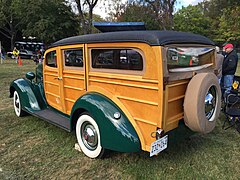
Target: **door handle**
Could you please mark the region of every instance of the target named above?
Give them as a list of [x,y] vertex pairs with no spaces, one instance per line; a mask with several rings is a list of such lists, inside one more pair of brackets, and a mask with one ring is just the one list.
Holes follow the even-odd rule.
[[53,79],[62,80],[62,77],[58,77],[56,78]]

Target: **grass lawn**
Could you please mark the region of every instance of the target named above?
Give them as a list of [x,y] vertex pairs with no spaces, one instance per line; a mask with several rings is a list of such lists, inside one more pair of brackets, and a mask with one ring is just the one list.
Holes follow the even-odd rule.
[[216,127],[212,133],[206,135],[194,134],[187,138],[175,138],[176,143],[172,143],[169,148],[155,157],[150,158],[148,153],[144,152],[138,153],[123,153],[111,152],[104,160],[93,160],[86,157],[81,153],[75,150],[74,147],[76,140],[74,133],[69,133],[44,121],[32,116],[28,116],[20,118],[16,117],[13,109],[12,100],[9,96],[9,85],[11,81],[17,78],[25,76],[25,73],[29,71],[35,71],[35,64],[30,60],[23,60],[23,66],[19,66],[12,60],[7,60],[0,64],[0,148],[0,179],[59,179],[57,178],[66,179],[138,179],[239,179],[240,175],[240,134],[234,129],[222,130],[221,126],[224,120],[223,114],[221,114]]

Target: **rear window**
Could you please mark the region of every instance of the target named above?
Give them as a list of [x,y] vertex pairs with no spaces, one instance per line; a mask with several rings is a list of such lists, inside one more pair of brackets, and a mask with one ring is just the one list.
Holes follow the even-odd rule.
[[213,48],[199,47],[176,47],[172,48],[168,48],[167,53],[167,61],[168,69],[183,68],[200,66],[209,64],[213,63],[212,57],[214,56],[214,50]]

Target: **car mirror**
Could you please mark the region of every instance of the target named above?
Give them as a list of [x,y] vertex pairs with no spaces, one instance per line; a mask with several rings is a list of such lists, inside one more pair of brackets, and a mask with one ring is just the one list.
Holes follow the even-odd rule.
[[27,73],[26,74],[26,78],[31,81],[35,78],[35,74],[33,72],[29,72]]

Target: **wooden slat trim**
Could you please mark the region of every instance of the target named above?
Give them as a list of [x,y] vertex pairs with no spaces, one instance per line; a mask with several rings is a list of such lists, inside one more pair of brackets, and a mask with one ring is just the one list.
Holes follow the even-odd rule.
[[51,76],[58,77],[58,74],[48,73],[49,72],[44,72],[45,77],[47,75]]
[[88,74],[90,75],[88,76],[99,77],[105,78],[118,79],[123,80],[136,81],[140,82],[153,83],[158,84],[158,80],[142,79],[141,79],[138,77],[134,78],[136,77],[124,77],[120,76],[120,77],[104,74],[105,75],[101,74],[103,73],[99,74],[95,72],[93,74],[92,72]]
[[65,98],[65,100],[70,102],[75,103],[75,100],[67,98]]
[[64,88],[72,89],[81,91],[85,89],[82,88],[75,87],[64,85]]
[[84,80],[84,77],[79,77],[73,76],[63,75],[63,78],[67,78],[74,79]]
[[51,95],[55,97],[60,98],[60,96],[46,91],[44,92],[48,95]]
[[121,85],[125,86],[134,87],[145,89],[158,90],[158,87],[149,86],[145,86],[132,84],[118,82],[114,82],[102,80],[90,79],[90,83],[91,81],[96,82],[111,84]]
[[152,122],[147,120],[135,117],[134,118],[133,116],[134,120],[148,124],[152,125],[157,126],[157,123]]
[[[67,70],[63,70],[63,73],[70,74],[84,75],[84,72],[78,71],[79,70],[71,71],[68,69]],[[84,69],[83,67],[82,69]]]
[[132,101],[142,103],[151,105],[158,106],[158,103],[150,101],[140,100],[142,99],[131,98],[124,96],[117,95],[115,96],[121,99]]
[[188,84],[190,82],[188,81],[183,81],[185,82],[174,83],[176,84],[170,84],[166,86],[171,87],[179,86],[184,84]]
[[59,84],[58,83],[54,83],[49,81],[45,81],[45,84],[49,84],[57,86],[59,86]]
[[168,100],[169,103],[177,100],[182,99],[186,96],[184,95],[180,95],[182,96],[179,96],[175,98]]
[[176,122],[180,120],[184,117],[184,113],[180,113],[176,115],[167,120],[168,123],[166,124],[168,125]]

